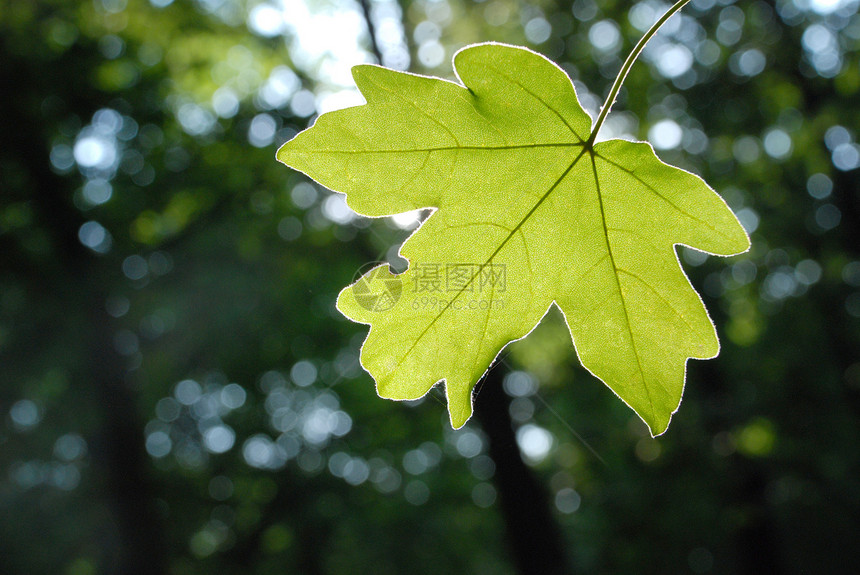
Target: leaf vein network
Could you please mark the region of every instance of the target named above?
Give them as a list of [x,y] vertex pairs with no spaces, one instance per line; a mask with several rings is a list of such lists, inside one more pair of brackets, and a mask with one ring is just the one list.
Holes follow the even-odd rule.
[[445,124],[436,118],[416,102],[404,96],[397,91],[393,89],[378,83],[372,79],[369,80],[377,87],[384,90],[398,99],[404,102],[435,123],[445,130],[451,137],[455,143],[459,146],[460,142],[452,130]]
[[559,111],[540,96],[531,90],[515,78],[508,75],[502,71],[490,65],[486,65],[486,68],[491,71],[504,78],[513,84],[517,85],[520,89],[528,94],[545,106],[549,110],[555,114],[567,127],[573,135],[577,137],[581,142],[583,139],[574,129],[563,115]]
[[678,212],[704,225],[716,233],[721,233],[713,224],[694,215],[681,208],[658,191],[650,184],[637,175],[635,171],[620,164],[610,159],[595,152],[596,156],[626,173],[635,179],[649,191],[668,204]]
[[619,268],[618,271],[638,281],[653,293],[670,309],[674,312],[676,316],[684,322],[690,330],[694,330],[694,328],[686,319],[685,315],[676,309],[672,303],[665,298],[656,288],[637,274],[628,270],[623,268]]

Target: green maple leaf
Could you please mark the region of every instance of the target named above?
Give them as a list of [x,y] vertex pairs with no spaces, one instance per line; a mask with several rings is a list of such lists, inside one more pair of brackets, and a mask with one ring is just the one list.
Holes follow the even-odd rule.
[[313,126],[281,147],[277,159],[332,189],[346,193],[349,207],[372,218],[429,207],[436,210],[404,244],[400,252],[410,262],[407,271],[395,276],[383,264],[340,293],[336,307],[348,318],[372,326],[361,351],[361,364],[374,377],[380,397],[402,400],[419,398],[444,379],[452,426],[461,427],[472,414],[472,389],[506,344],[528,335],[554,303],[563,313],[582,365],[604,382],[646,422],[654,435],[664,432],[682,397],[687,358],[713,358],[720,350],[714,326],[680,266],[674,246],[681,244],[714,254],[731,255],[748,250],[749,238],[723,200],[699,177],[661,162],[649,144],[615,140],[595,143],[591,119],[580,106],[569,77],[552,62],[524,48],[485,43],[462,49],[453,60],[461,84],[365,65],[353,68],[354,79],[367,104],[321,115]]

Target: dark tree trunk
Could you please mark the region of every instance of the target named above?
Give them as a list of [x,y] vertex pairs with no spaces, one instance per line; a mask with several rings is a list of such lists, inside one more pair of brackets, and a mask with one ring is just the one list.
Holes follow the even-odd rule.
[[534,575],[555,575],[569,573],[560,529],[551,511],[548,493],[521,457],[509,412],[510,400],[501,387],[505,371],[501,365],[497,365],[488,373],[476,399],[475,414],[489,440],[489,455],[496,464],[494,481],[498,491],[498,499],[505,523],[510,553],[519,573]]
[[20,189],[4,190],[14,198],[26,198],[38,221],[49,237],[54,265],[41,265],[33,268],[29,283],[40,286],[57,301],[68,307],[70,317],[84,318],[87,323],[81,328],[79,341],[88,347],[88,360],[84,366],[70,365],[75,393],[94,396],[100,419],[96,436],[92,438],[93,480],[105,490],[104,497],[111,514],[111,524],[104,527],[110,535],[98,541],[104,557],[103,572],[127,575],[159,575],[167,572],[163,531],[148,478],[148,457],[144,449],[143,427],[133,392],[126,384],[125,360],[114,350],[112,320],[105,310],[105,289],[102,282],[106,265],[118,270],[119,263],[109,256],[99,257],[85,249],[78,240],[77,233],[84,220],[71,202],[73,192],[71,179],[58,177],[50,170],[49,143],[52,134],[39,132],[43,122],[38,105],[50,94],[74,105],[71,109],[80,115],[91,114],[99,103],[99,95],[90,93],[80,80],[93,61],[87,53],[78,54],[79,66],[57,66],[52,62],[37,70],[0,42],[0,90],[3,113],[0,117],[0,148],[25,176]]

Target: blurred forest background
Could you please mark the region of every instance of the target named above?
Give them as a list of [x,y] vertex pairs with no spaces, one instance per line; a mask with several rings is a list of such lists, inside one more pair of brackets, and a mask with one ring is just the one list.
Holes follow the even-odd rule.
[[684,266],[718,326],[723,348],[717,360],[690,362],[684,401],[666,434],[654,440],[626,405],[581,368],[556,313],[527,338],[507,349],[477,395],[478,418],[452,432],[439,390],[416,402],[381,401],[356,359],[366,328],[346,321],[334,309],[335,296],[367,262],[396,260],[398,246],[417,223],[414,213],[374,222],[357,216],[335,195],[274,161],[276,148],[327,110],[361,103],[348,70],[362,61],[450,78],[452,53],[468,43],[493,40],[530,46],[566,68],[586,109],[594,116],[625,55],[669,4],[647,0],[0,0],[0,572],[13,574],[420,573],[829,573],[860,573],[860,87],[859,0],[694,0],[654,38],[633,70],[602,136],[650,139],[663,159],[701,174],[728,202],[753,237],[750,253],[726,260],[679,248]]

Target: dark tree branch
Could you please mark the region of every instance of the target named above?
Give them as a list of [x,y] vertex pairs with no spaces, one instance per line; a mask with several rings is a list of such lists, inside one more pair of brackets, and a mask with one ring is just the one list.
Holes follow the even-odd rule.
[[376,36],[375,26],[373,22],[369,0],[359,0],[367,27],[371,45],[371,50],[380,65],[383,64],[382,54],[377,41]]

